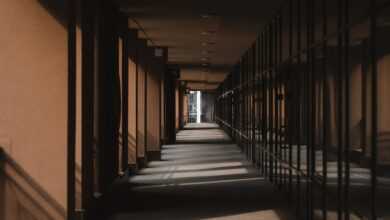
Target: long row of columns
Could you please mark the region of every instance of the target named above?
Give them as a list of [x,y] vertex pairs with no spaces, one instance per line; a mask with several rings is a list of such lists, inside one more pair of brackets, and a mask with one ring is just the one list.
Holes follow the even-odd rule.
[[[159,160],[161,156],[161,145],[165,143],[173,143],[175,139],[175,107],[176,103],[175,94],[177,87],[176,80],[179,73],[178,68],[167,66],[167,48],[148,45],[148,39],[141,39],[138,35],[138,30],[131,28],[127,17],[120,12],[115,4],[108,1],[83,1],[79,6],[71,0],[69,6],[68,42],[69,48],[68,121],[68,219],[74,220],[77,214],[76,210],[80,210],[84,219],[98,219],[99,200],[108,194],[113,183],[123,175],[128,176],[151,160]],[[75,168],[77,148],[81,148],[81,188],[77,189]],[[81,133],[81,145],[77,146],[76,139],[77,133]],[[77,96],[81,96],[81,102],[77,105]],[[81,86],[77,88],[77,80],[81,80]],[[76,108],[81,108],[81,114],[77,113]],[[81,203],[76,202],[76,198],[81,198]],[[81,45],[80,51],[76,46]],[[82,195],[75,195],[80,191]],[[82,35],[77,35],[78,30]]]

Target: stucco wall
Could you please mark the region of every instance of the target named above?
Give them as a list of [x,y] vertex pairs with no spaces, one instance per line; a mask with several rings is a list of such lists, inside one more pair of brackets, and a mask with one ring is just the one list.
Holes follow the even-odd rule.
[[148,81],[147,86],[148,84],[147,104],[148,102],[147,111],[147,151],[160,151],[160,134],[159,130],[160,122],[160,111],[159,107],[160,91],[160,80],[161,66],[157,62],[153,62],[148,72]]
[[128,116],[129,140],[129,164],[135,164],[136,162],[136,65],[134,61],[130,57],[129,62],[129,83],[128,81],[129,89],[129,94],[128,111],[129,109]]
[[145,157],[145,119],[144,121],[145,113],[145,69],[142,64],[138,66],[138,82],[137,80],[138,86],[138,101],[137,105],[138,111],[138,120],[137,135],[137,139],[138,157]]
[[0,144],[11,158],[18,163],[27,174],[65,209],[66,203],[66,166],[67,90],[67,31],[50,13],[35,0],[3,0],[0,5],[0,25],[2,29],[0,36],[0,65],[1,69],[0,78]]

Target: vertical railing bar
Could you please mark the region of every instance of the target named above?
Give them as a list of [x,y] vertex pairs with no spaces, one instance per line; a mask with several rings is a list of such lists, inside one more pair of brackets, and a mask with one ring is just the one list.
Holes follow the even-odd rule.
[[267,158],[266,165],[267,175],[270,181],[271,181],[271,177],[270,176],[271,172],[270,167],[271,162],[269,153],[271,148],[270,147],[270,143],[269,132],[271,125],[270,103],[270,72],[268,71],[270,64],[270,37],[270,27],[271,25],[269,24],[266,31],[265,36],[266,34],[265,49],[266,47],[265,55],[265,59],[266,59],[264,71],[266,75],[266,86],[265,88],[267,101],[266,102],[266,128],[265,132],[266,132],[265,136],[266,144],[266,154]]
[[269,101],[268,92],[269,78],[268,74],[266,70],[268,66],[268,58],[269,60],[268,53],[268,26],[263,34],[264,38],[263,47],[263,58],[264,56],[263,71],[264,83],[263,87],[264,99],[264,146],[265,152],[264,150],[265,159],[265,163],[264,163],[266,176],[268,176],[269,160],[268,147],[268,137],[269,113],[268,115],[269,109]]
[[246,61],[246,66],[245,70],[246,78],[246,137],[247,137],[246,141],[247,157],[249,161],[250,155],[250,114],[250,102],[249,98],[250,94],[250,68],[249,70],[250,64],[250,48],[247,52]]
[[[239,82],[240,90],[240,122],[240,133],[242,133],[244,132],[243,128],[244,130],[244,89],[243,85],[244,81],[244,75],[242,69],[243,71],[243,57],[240,61],[239,70],[238,72],[240,77],[240,84]],[[240,136],[240,145],[242,148],[243,153],[244,151],[245,150],[243,145],[242,142],[243,139],[241,135]]]
[[278,58],[277,56],[278,61],[279,89],[278,95],[279,103],[279,131],[278,129],[279,135],[278,134],[279,140],[279,148],[281,161],[279,166],[280,178],[281,176],[280,183],[283,188],[284,187],[285,175],[284,176],[283,162],[285,161],[284,156],[284,152],[282,135],[283,137],[282,128],[283,123],[282,110],[282,103],[283,105],[282,98],[283,77],[282,62],[282,32],[282,11],[281,11],[279,16],[278,33],[279,31],[278,42]]
[[[257,59],[256,59],[258,63],[257,71],[258,77],[258,89],[257,87],[258,93],[258,100],[259,98],[258,107],[258,143],[259,155],[259,159],[258,163],[261,168],[262,170],[262,166],[261,166],[263,159],[263,148],[261,144],[262,142],[262,126],[263,122],[262,113],[262,107],[264,99],[263,100],[262,89],[262,81],[263,83],[261,64],[262,66],[262,54],[261,56],[262,48],[262,35],[260,34],[258,38]],[[260,171],[263,175],[263,170]]]
[[250,51],[251,57],[250,55],[249,70],[250,68],[249,75],[250,75],[249,80],[249,111],[250,115],[249,126],[250,124],[249,132],[250,134],[249,138],[250,142],[250,158],[247,158],[253,162],[253,154],[254,156],[253,147],[253,105],[253,63],[254,56],[253,53],[253,46],[252,44]]
[[[138,105],[139,99],[138,95],[139,95],[138,89],[139,91],[139,69],[140,71],[139,64],[139,45],[138,41],[136,41],[137,45],[135,45],[134,55],[135,71],[135,118],[135,160],[137,168],[138,168],[139,164],[138,165],[139,147],[138,141],[139,136],[138,132],[139,122],[138,116],[139,114]],[[167,124],[169,118],[165,118],[165,122]],[[165,107],[166,109],[167,102],[165,102]],[[171,80],[170,77],[166,80]],[[165,117],[168,115],[166,113]]]
[[274,147],[275,169],[275,182],[277,187],[281,186],[280,185],[279,163],[279,156],[278,135],[278,126],[279,122],[278,107],[277,92],[278,94],[278,62],[277,58],[278,54],[278,17],[275,18],[274,27],[274,42],[273,47],[274,45],[273,51],[274,49],[273,65],[272,70],[273,68],[274,92],[273,98],[274,106]]
[[[298,171],[296,175],[297,175],[297,217],[300,218],[301,216],[301,161],[301,132],[302,134],[301,128],[302,130],[301,121],[301,100],[302,102],[301,95],[302,91],[301,86],[302,74],[299,70],[298,74],[299,74],[297,82],[297,94],[298,103],[297,106],[297,127],[298,125],[297,134],[297,165]],[[300,52],[301,50],[301,9],[300,11],[301,4],[301,0],[297,0],[296,2],[297,6],[297,51]],[[297,64],[298,68],[301,68],[301,53],[298,53],[297,60]]]
[[257,43],[255,42],[253,47],[252,70],[252,163],[256,164],[256,121],[256,102],[257,95],[256,88],[257,88],[256,85],[257,81],[256,80],[256,55]]
[[269,65],[270,85],[270,130],[269,128],[270,136],[270,173],[271,181],[274,182],[275,180],[274,166],[275,166],[273,155],[274,155],[274,141],[275,143],[274,136],[274,106],[274,78],[273,69],[272,69],[274,65],[274,21],[273,21],[270,28],[270,60]]
[[[327,40],[323,38],[323,61],[322,66],[323,72],[322,70],[323,80],[323,110],[322,114],[323,120],[323,148],[322,161],[323,159],[322,168],[322,173],[323,177],[322,182],[322,212],[323,220],[327,220],[327,184],[328,180],[327,173],[327,157],[328,151],[327,147],[328,143],[327,139],[328,135],[328,129],[327,125],[329,118],[328,119],[327,99],[328,101],[327,84]],[[322,5],[323,27],[323,37],[327,36],[328,29],[327,24],[327,0],[322,0]]]
[[371,84],[371,158],[370,162],[371,176],[371,219],[376,220],[377,218],[376,202],[377,192],[377,153],[378,120],[377,116],[378,106],[378,85],[377,78],[378,80],[377,71],[377,53],[376,49],[377,25],[377,15],[375,11],[376,5],[376,0],[370,0],[370,62],[372,77]]
[[[244,96],[243,89],[243,76],[242,69],[243,57],[240,61],[238,73],[239,73],[239,77],[240,81],[239,86],[240,98],[240,133],[243,133],[244,115],[244,99],[243,94]],[[241,148],[244,153],[244,147],[242,144],[242,137],[243,136],[239,135],[240,145]]]
[[[288,71],[289,71],[288,83],[290,84],[292,79],[293,55],[293,4],[293,0],[289,0],[289,57],[288,55],[289,63],[289,67]],[[291,168],[292,166],[293,155],[292,148],[293,148],[292,143],[292,135],[293,127],[292,129],[293,124],[291,122],[293,118],[296,118],[291,114],[290,114],[292,117],[288,119],[288,125],[289,147],[288,151],[289,153],[289,167]],[[290,202],[292,202],[292,198],[293,188],[292,184],[293,178],[293,174],[292,170],[293,169],[289,169],[289,190]],[[289,109],[293,106],[293,102],[290,101],[291,97],[288,97],[286,93],[286,101],[288,101],[290,106]],[[287,88],[289,91],[289,86]]]
[[257,107],[258,111],[257,113],[258,117],[257,126],[257,141],[256,141],[258,152],[258,158],[259,156],[258,162],[257,162],[262,174],[263,174],[262,167],[261,165],[263,160],[262,153],[262,148],[261,144],[262,138],[262,110],[262,105],[263,101],[261,91],[262,78],[261,63],[261,52],[262,42],[261,35],[260,33],[258,37],[257,50],[257,55],[256,59],[257,63],[257,75],[258,77],[257,84],[258,102]]
[[[316,163],[317,157],[316,159],[317,139],[317,131],[316,133],[317,127],[317,118],[319,110],[317,106],[317,100],[320,100],[319,95],[317,92],[317,87],[318,75],[316,65],[317,64],[316,59],[317,61],[316,50],[315,46],[312,49],[312,72],[313,76],[312,85],[313,89],[312,100],[313,113],[312,120],[312,157],[311,163],[312,163],[311,175],[312,181],[312,187],[311,196],[312,200],[311,217],[314,218],[315,198],[314,192],[315,188],[314,184],[317,184],[314,180],[316,171]],[[316,41],[315,35],[316,19],[316,14],[315,10],[317,6],[317,1],[312,1],[312,6],[311,15],[312,19],[311,24],[311,44],[314,44]],[[319,130],[319,125],[318,128]]]
[[[281,11],[279,25],[279,63],[280,85],[280,92],[279,96],[280,100],[280,108],[279,112],[280,116],[280,136],[279,138],[280,142],[280,146],[282,154],[282,159],[283,163],[286,161],[286,149],[284,145],[285,145],[285,120],[286,118],[285,113],[283,116],[282,106],[285,105],[285,100],[283,88],[284,88],[284,76],[285,74],[282,66],[283,58],[283,11]],[[287,174],[287,170],[284,168],[284,164],[282,164],[281,163],[280,170],[281,168],[282,178],[282,184],[284,188],[286,185]]]
[[129,41],[129,37],[127,31],[127,29],[124,29],[122,34],[123,38],[122,55],[123,56],[119,58],[122,59],[122,72],[122,165],[122,171],[126,171],[126,170],[128,166],[128,150],[129,144],[128,133],[128,102],[129,86],[128,82],[129,78],[128,67],[128,55]]
[[267,167],[268,155],[266,149],[267,151],[267,133],[268,119],[267,115],[268,109],[268,97],[267,90],[268,78],[266,73],[265,70],[267,66],[267,30],[268,28],[266,27],[263,33],[263,49],[262,53],[263,61],[262,69],[263,81],[263,99],[264,97],[263,106],[263,115],[264,119],[263,132],[263,138],[264,158],[264,171],[265,171],[264,175],[268,178]]
[[245,145],[247,158],[249,159],[249,152],[250,154],[249,147],[250,142],[249,135],[250,137],[249,130],[249,122],[250,118],[249,103],[249,63],[249,57],[250,53],[248,52],[251,50],[247,50],[245,58],[245,133],[247,138],[245,140]]
[[147,161],[148,135],[147,125],[148,121],[148,112],[147,107],[148,109],[148,102],[147,104],[148,98],[147,100],[148,94],[148,77],[150,69],[150,62],[149,47],[148,49],[147,44],[145,44],[146,46],[144,47],[143,48],[143,60],[144,58],[143,64],[145,65],[144,68],[145,68],[143,72],[144,74],[144,98],[143,96],[144,104],[144,115],[143,113],[144,119],[143,117],[144,125],[144,156]]
[[[338,220],[342,220],[343,205],[342,188],[343,181],[342,180],[342,159],[343,161],[342,154],[342,130],[343,132],[342,125],[342,77],[341,78],[342,72],[342,62],[341,64],[342,57],[342,53],[341,49],[342,45],[342,36],[340,32],[338,32],[338,44],[337,48],[338,65],[337,84],[338,92],[341,93],[337,97],[337,119],[338,117],[337,124],[337,199],[338,203],[337,212]],[[342,26],[342,21],[343,21],[342,17],[343,13],[342,8],[342,0],[338,0],[338,30],[340,30]]]
[[344,33],[344,44],[345,42],[344,49],[345,47],[344,56],[344,62],[345,90],[345,146],[344,150],[345,164],[345,174],[344,195],[344,220],[350,220],[349,199],[350,175],[350,152],[349,154],[350,146],[350,89],[349,66],[349,33],[350,29],[348,28],[349,22],[349,0],[344,0],[344,14],[345,18],[344,23],[345,28]]
[[307,96],[306,105],[306,114],[307,118],[306,133],[307,137],[306,148],[306,162],[307,166],[306,181],[306,187],[307,193],[306,198],[307,208],[306,206],[307,214],[307,219],[311,219],[312,215],[313,198],[312,195],[312,168],[314,165],[312,162],[312,153],[314,150],[312,135],[313,133],[312,121],[314,112],[313,111],[314,103],[312,102],[313,98],[313,86],[312,82],[313,78],[313,59],[312,55],[313,51],[310,47],[312,40],[312,10],[313,0],[307,0],[306,10],[306,15],[307,39],[306,38],[307,45],[307,51],[306,55],[307,59],[306,66],[306,98]]
[[252,47],[249,47],[248,53],[247,64],[247,110],[248,116],[247,127],[248,147],[248,161],[250,161],[252,156],[251,147],[252,142],[251,141],[252,134],[251,133],[251,124],[252,116],[251,105],[252,85],[252,80],[251,76],[252,68],[251,70],[252,62],[251,64],[252,58]]
[[[247,81],[246,76],[246,54],[247,56],[246,52],[243,59],[242,68],[242,72],[243,80],[242,84],[243,90],[243,106],[244,110],[243,115],[243,134],[248,135],[246,134],[247,118],[247,114],[246,97],[246,85]],[[244,145],[244,150],[246,156],[247,154],[247,145],[246,141],[248,141],[244,138],[243,137]]]
[[265,60],[265,36],[264,31],[261,35],[261,79],[262,106],[262,130],[261,137],[262,157],[262,165],[263,175],[266,176],[266,165],[265,167],[266,159],[266,155],[265,151],[266,147],[266,102],[266,95],[265,88],[266,80],[267,80],[264,72]]
[[312,140],[312,128],[311,124],[312,118],[312,105],[315,103],[311,103],[312,89],[311,81],[312,77],[311,67],[312,63],[311,55],[312,51],[310,50],[311,38],[311,2],[314,0],[306,0],[306,41],[307,45],[306,58],[304,78],[305,98],[304,97],[305,108],[304,106],[305,112],[305,137],[306,141],[305,146],[306,144],[306,173],[305,178],[306,182],[305,187],[306,185],[306,193],[305,197],[306,207],[305,206],[306,214],[306,219],[310,219],[311,217],[312,202],[311,189],[311,168],[314,164],[311,164],[311,158],[313,149]]
[[271,69],[273,77],[273,88],[272,86],[273,92],[272,100],[273,104],[273,130],[272,128],[273,136],[272,138],[273,142],[273,148],[274,168],[273,166],[275,183],[278,187],[279,182],[278,165],[279,165],[278,156],[278,148],[277,137],[278,133],[277,132],[278,118],[277,111],[278,107],[278,103],[276,98],[277,92],[277,68],[276,70],[277,64],[277,32],[277,26],[278,21],[276,17],[273,26],[273,50],[273,63]]
[[278,91],[278,59],[277,61],[278,53],[278,17],[275,18],[274,37],[274,63],[273,67],[274,79],[274,94],[273,98],[274,102],[274,115],[275,119],[274,126],[274,149],[275,166],[275,170],[276,180],[275,182],[278,187],[280,187],[280,183],[279,162],[279,148],[278,139],[279,131],[278,133],[279,118],[278,111],[279,105],[277,97]]
[[69,0],[67,7],[67,18],[68,52],[68,71],[67,94],[68,92],[67,101],[67,220],[72,220],[76,218],[75,213],[75,198],[76,194],[75,183],[75,171],[76,145],[76,86],[76,69],[77,65],[76,56],[76,45],[77,41],[76,34],[76,4],[75,0]]
[[265,150],[264,153],[265,156],[264,165],[265,176],[268,176],[268,156],[267,152],[268,148],[268,139],[267,135],[268,129],[268,100],[268,76],[266,71],[265,70],[267,67],[268,49],[267,44],[268,38],[267,34],[268,28],[267,26],[263,34],[264,39],[263,42],[263,79],[264,83],[263,88],[264,100],[264,104],[263,108],[264,112],[263,117],[264,115],[264,131],[263,136],[264,142],[263,146]]
[[249,107],[250,113],[250,130],[249,128],[250,134],[250,148],[251,148],[250,152],[251,152],[249,160],[250,159],[253,163],[253,154],[254,156],[253,147],[253,114],[253,91],[253,61],[254,57],[253,50],[253,44],[250,51],[251,52],[250,61],[250,72],[249,86],[250,84],[249,91],[249,103],[250,109]]
[[250,119],[251,115],[250,106],[250,48],[247,52],[246,61],[246,134],[247,138],[246,141],[247,155],[248,161],[250,158]]
[[265,146],[266,152],[265,150],[266,158],[266,173],[269,179],[270,180],[271,180],[270,175],[270,154],[269,156],[270,148],[269,134],[270,122],[270,100],[269,96],[270,92],[269,87],[270,89],[270,75],[268,71],[266,70],[269,68],[270,52],[270,35],[270,25],[268,25],[266,30],[265,33],[265,48],[264,55],[265,61],[264,72],[266,80],[265,79],[266,85],[265,83],[266,109],[266,115],[265,140]]
[[278,148],[279,156],[278,154],[279,160],[279,167],[278,165],[279,173],[279,183],[280,187],[282,187],[283,181],[283,177],[282,164],[283,158],[281,140],[281,126],[282,122],[281,117],[281,102],[279,98],[280,98],[281,90],[281,76],[282,78],[281,69],[281,65],[280,56],[281,52],[280,50],[281,46],[280,41],[281,33],[280,29],[281,19],[281,15],[279,15],[277,21],[278,21],[277,26],[277,33],[278,31],[277,38],[277,45],[276,49],[277,51],[276,60],[277,64],[275,68],[276,69],[277,79],[277,87],[276,98],[278,105],[277,113],[278,121],[279,122],[277,126],[277,136],[276,136]]
[[[312,47],[308,49],[310,57],[310,65],[309,80],[310,95],[309,107],[311,120],[310,118],[309,135],[311,136],[309,137],[310,143],[309,142],[310,148],[310,171],[309,175],[310,181],[310,207],[309,212],[310,219],[314,218],[314,212],[315,204],[316,200],[314,196],[314,189],[316,182],[314,181],[316,168],[316,156],[315,158],[316,152],[316,125],[317,107],[316,109],[317,103],[317,90],[316,83],[317,79],[316,66],[316,47]],[[310,45],[315,44],[315,26],[316,18],[315,13],[316,1],[314,0],[309,5],[309,37],[310,37],[309,41]]]
[[[242,71],[243,77],[243,84],[242,82],[243,88],[243,95],[244,115],[243,113],[244,121],[243,119],[244,123],[243,128],[244,129],[244,133],[247,137],[247,116],[248,118],[247,109],[247,83],[246,64],[247,60],[246,59],[247,53],[245,53],[243,63],[243,67]],[[244,150],[246,157],[247,155],[247,140],[248,139],[244,138]]]
[[94,189],[93,166],[93,156],[94,136],[93,132],[94,122],[94,104],[93,100],[94,92],[94,44],[93,40],[94,36],[94,30],[93,26],[94,18],[94,3],[91,1],[83,1],[81,5],[82,22],[81,26],[82,32],[82,64],[81,68],[82,78],[82,117],[81,115],[82,122],[82,126],[81,130],[82,136],[82,207],[85,211],[84,215],[85,219],[92,219],[92,206]]

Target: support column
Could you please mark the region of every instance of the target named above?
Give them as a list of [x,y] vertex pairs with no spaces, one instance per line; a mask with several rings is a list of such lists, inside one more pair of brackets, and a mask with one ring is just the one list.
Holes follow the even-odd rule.
[[128,29],[127,33],[128,41],[127,47],[128,53],[128,70],[129,77],[127,82],[129,91],[128,96],[128,132],[127,136],[129,143],[128,155],[129,165],[131,169],[135,170],[137,163],[137,128],[138,120],[137,109],[138,95],[138,91],[137,80],[138,82],[137,73],[137,41],[138,43],[137,36],[137,30],[133,29]]
[[162,57],[160,58],[162,63],[161,69],[160,94],[160,141],[160,145],[165,144],[167,139],[166,136],[167,132],[166,131],[166,107],[165,109],[166,103],[166,78],[167,71],[168,53],[168,49],[166,48],[160,48],[162,53]]
[[165,61],[163,56],[164,54],[162,48],[149,48],[151,49],[148,72],[147,83],[148,87],[147,104],[148,107],[146,112],[147,114],[147,133],[146,131],[147,139],[147,154],[148,160],[161,160],[161,153],[160,120],[161,115],[160,111],[161,101],[161,82],[162,74],[165,69]]
[[98,28],[99,40],[98,45],[99,49],[98,62],[98,89],[97,93],[98,97],[98,138],[97,142],[98,146],[98,156],[99,160],[98,164],[99,172],[99,178],[100,190],[103,194],[107,192],[109,187],[116,177],[118,169],[117,157],[118,153],[118,138],[120,115],[120,90],[118,70],[118,46],[117,21],[117,12],[114,4],[108,1],[99,1]]
[[146,107],[147,109],[146,100],[147,91],[146,89],[147,83],[146,85],[147,65],[147,58],[146,54],[147,44],[146,40],[138,40],[137,43],[137,86],[137,137],[136,135],[137,143],[137,164],[141,167],[145,166],[147,161],[146,156],[146,113]]
[[122,143],[121,162],[120,167],[121,165],[121,171],[125,172],[127,170],[129,162],[129,140],[128,136],[129,130],[129,125],[128,121],[129,117],[129,82],[128,84],[129,78],[129,62],[128,58],[129,56],[129,52],[128,48],[131,37],[128,32],[128,17],[121,17],[120,20],[121,20],[120,35],[122,42],[121,55],[123,56],[118,59],[122,59],[121,66],[118,68],[122,68],[121,81],[122,100],[121,123],[121,130],[122,136],[121,134]]
[[167,70],[165,77],[165,122],[166,140],[167,140],[166,144],[174,144],[176,141],[176,136],[175,119],[176,113],[175,94],[177,86],[176,83],[176,79],[179,78],[180,72],[179,68],[174,66],[169,66]]

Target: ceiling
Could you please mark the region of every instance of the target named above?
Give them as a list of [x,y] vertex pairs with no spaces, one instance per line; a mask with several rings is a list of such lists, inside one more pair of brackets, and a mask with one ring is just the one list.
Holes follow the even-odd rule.
[[282,0],[264,1],[243,0],[239,1],[205,0],[166,0],[162,1],[142,0],[122,0],[120,9],[129,16],[129,25],[134,28],[141,28],[140,37],[150,39],[149,45],[156,46],[168,46],[168,62],[174,64],[178,64],[181,69],[180,80],[187,82],[187,88],[194,90],[211,90],[216,88],[223,80],[231,68],[239,59],[244,52],[254,41],[260,29],[276,12]]

